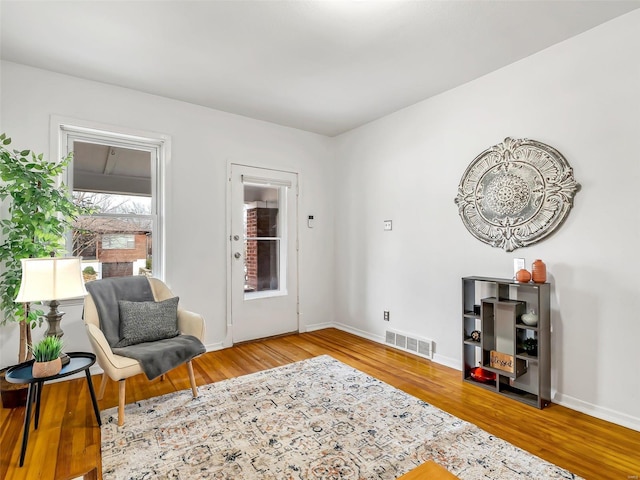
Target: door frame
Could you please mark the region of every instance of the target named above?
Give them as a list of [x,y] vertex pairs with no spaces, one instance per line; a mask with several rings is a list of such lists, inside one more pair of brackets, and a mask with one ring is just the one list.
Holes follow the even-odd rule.
[[227,161],[226,202],[226,270],[226,335],[223,344],[224,347],[228,347],[233,346],[232,298],[232,256],[233,252],[232,245],[232,187],[231,183],[232,177],[231,173],[232,165],[293,174],[297,176],[295,196],[295,204],[296,208],[295,223],[296,240],[295,245],[295,254],[296,262],[295,277],[296,293],[296,312],[298,331],[299,333],[301,327],[300,322],[299,253],[299,193],[300,173],[288,170],[245,163],[230,160]]

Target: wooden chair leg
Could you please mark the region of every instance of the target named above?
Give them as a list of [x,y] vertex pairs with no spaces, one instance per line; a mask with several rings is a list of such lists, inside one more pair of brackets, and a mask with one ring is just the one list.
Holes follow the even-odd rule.
[[123,380],[119,380],[119,393],[118,416],[118,426],[122,426],[124,423],[124,417],[125,395],[125,379],[121,379]]
[[196,398],[198,395],[197,387],[194,374],[192,362],[188,360],[187,365],[187,367],[191,386],[192,390],[193,397]]
[[108,378],[106,373],[103,373],[99,390],[97,397],[97,400],[102,400],[104,396],[107,382]]

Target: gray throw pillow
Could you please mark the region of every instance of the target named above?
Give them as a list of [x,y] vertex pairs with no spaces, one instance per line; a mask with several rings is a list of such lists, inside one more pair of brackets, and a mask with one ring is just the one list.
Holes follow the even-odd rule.
[[116,343],[115,348],[124,347],[145,342],[150,342],[174,337],[180,334],[177,328],[177,310],[179,297],[174,297],[163,301],[155,302],[136,302],[119,300],[120,326],[120,340]]

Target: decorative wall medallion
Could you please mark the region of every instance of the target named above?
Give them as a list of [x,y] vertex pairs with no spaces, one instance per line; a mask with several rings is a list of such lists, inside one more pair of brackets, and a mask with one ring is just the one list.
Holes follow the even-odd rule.
[[507,252],[538,242],[549,235],[562,224],[573,205],[573,197],[580,187],[573,177],[573,171],[564,157],[552,147],[538,141],[527,139],[514,139],[507,137],[503,142],[484,151],[474,159],[463,174],[455,201],[464,224],[471,234],[481,241],[497,248],[504,248]]

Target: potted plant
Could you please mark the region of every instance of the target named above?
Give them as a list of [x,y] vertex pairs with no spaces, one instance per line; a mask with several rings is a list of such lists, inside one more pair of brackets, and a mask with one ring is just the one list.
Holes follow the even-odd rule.
[[62,340],[58,337],[54,336],[47,336],[37,343],[30,347],[30,351],[32,352],[34,359],[32,370],[32,374],[34,378],[40,378],[47,377],[58,374],[62,368],[62,364],[60,356],[63,346]]
[[[0,138],[0,201],[9,213],[0,220],[2,235],[0,247],[0,263],[2,272],[0,276],[0,326],[16,321],[19,325],[19,349],[18,362],[24,362],[30,358],[31,329],[42,323],[43,310],[30,310],[28,304],[18,304],[14,302],[21,283],[21,259],[45,257],[54,252],[64,252],[65,234],[77,216],[85,213],[86,209],[76,206],[68,189],[59,179],[73,158],[71,154],[56,163],[45,160],[42,154],[36,154],[29,150],[10,150],[11,139],[1,133]],[[3,402],[5,406],[5,386],[7,382],[2,382]],[[0,370],[0,380],[4,381],[4,375]]]
[[538,342],[536,338],[526,338],[523,342],[522,347],[525,352],[529,355],[533,356],[537,356],[538,344]]
[[97,278],[97,271],[91,266],[86,266],[82,271],[84,281],[87,282],[98,279]]

